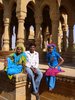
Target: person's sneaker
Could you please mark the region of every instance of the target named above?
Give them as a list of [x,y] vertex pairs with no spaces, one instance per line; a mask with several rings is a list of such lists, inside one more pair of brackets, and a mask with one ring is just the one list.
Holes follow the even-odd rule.
[[52,91],[54,89],[50,88],[49,87],[49,91]]
[[32,92],[32,94],[36,96],[36,100],[40,100],[40,98],[39,93]]
[[39,93],[36,93],[36,100],[40,100],[40,98]]
[[36,96],[37,93],[32,91],[31,93]]

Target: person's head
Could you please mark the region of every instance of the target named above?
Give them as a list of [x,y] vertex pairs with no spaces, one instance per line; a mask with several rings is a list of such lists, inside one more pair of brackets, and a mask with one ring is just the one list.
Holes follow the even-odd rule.
[[16,50],[16,52],[18,55],[22,53],[23,51],[24,53],[24,47],[21,45],[17,45]]
[[47,47],[49,52],[57,51],[56,50],[56,45],[51,43],[50,45],[49,43]]
[[30,52],[33,53],[34,53],[36,46],[35,44],[31,43],[29,46]]

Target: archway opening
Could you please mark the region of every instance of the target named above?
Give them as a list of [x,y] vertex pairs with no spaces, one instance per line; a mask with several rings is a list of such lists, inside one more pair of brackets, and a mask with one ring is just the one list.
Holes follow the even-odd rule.
[[[26,49],[28,49],[27,45],[28,47],[28,44],[32,43],[30,42],[35,42],[35,37],[34,39],[35,35],[35,20],[34,15],[35,9],[35,5],[32,1],[28,3],[27,8],[27,17],[25,19],[25,25],[24,23],[25,29],[25,37],[26,41],[25,46],[26,44]],[[32,35],[33,33],[33,37],[32,39]],[[32,29],[32,27],[33,27],[33,28]]]
[[16,45],[16,41],[18,29],[18,20],[16,16],[16,4],[15,2],[12,8],[12,12],[10,25],[10,49],[14,50]]

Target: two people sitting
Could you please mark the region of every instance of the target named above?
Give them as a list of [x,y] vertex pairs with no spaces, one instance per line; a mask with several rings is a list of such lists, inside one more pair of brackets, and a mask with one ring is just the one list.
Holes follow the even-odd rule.
[[39,53],[35,51],[36,45],[34,44],[30,44],[29,49],[30,47],[29,51],[24,51],[23,47],[20,45],[19,44],[16,48],[16,52],[10,55],[5,61],[5,70],[9,78],[13,77],[12,76],[12,75],[20,73],[24,70],[28,73],[28,77],[32,84],[32,88],[33,86],[32,91],[36,96],[36,100],[39,100],[39,95],[38,91],[39,93],[39,88],[41,80],[43,76],[43,75],[39,68]]

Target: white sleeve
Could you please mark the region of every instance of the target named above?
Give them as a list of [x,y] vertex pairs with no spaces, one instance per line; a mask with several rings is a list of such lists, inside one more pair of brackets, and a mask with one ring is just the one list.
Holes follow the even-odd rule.
[[39,53],[36,53],[38,54],[34,57],[36,57],[35,60],[35,68],[38,68],[39,66]]
[[30,69],[31,65],[28,59],[27,59],[26,63],[26,67],[29,67]]
[[28,57],[27,51],[25,52],[27,57],[26,62],[26,67],[29,67],[30,69],[31,65]]

